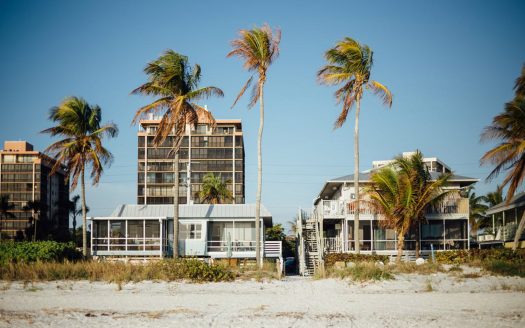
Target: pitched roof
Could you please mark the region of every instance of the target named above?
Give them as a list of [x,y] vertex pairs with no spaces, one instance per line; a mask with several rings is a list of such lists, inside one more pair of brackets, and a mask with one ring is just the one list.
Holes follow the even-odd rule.
[[[204,204],[196,204],[192,205],[179,205],[179,218],[255,218],[255,204],[220,204],[216,205]],[[173,217],[173,205],[146,205],[124,204],[117,207],[110,216],[115,217]],[[260,213],[262,218],[272,218],[271,214],[261,203],[261,209]]]
[[525,206],[525,191],[514,196],[508,203],[504,201],[488,209],[486,212],[487,215],[498,213],[507,210],[523,206]]

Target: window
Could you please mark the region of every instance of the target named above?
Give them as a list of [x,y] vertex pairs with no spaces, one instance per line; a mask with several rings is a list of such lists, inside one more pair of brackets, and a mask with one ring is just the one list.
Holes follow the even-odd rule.
[[185,224],[179,223],[179,239],[201,239],[202,235],[202,225],[200,224]]

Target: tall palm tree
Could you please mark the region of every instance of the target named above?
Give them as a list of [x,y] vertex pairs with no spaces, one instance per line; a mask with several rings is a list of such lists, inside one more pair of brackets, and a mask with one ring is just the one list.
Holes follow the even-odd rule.
[[90,105],[84,99],[77,97],[66,97],[58,106],[51,108],[49,118],[56,126],[43,130],[42,133],[48,133],[53,137],[58,136],[62,139],[50,145],[45,151],[57,160],[50,173],[53,174],[62,167],[66,168],[67,177],[66,181],[71,181],[71,191],[76,188],[80,179],[82,203],[83,243],[83,255],[87,257],[87,211],[85,189],[85,171],[91,169],[90,175],[93,186],[97,185],[104,170],[104,166],[110,166],[114,156],[103,146],[103,139],[116,137],[118,133],[117,125],[112,123],[102,124],[102,109],[97,105]]
[[[523,183],[525,176],[525,64],[522,70],[521,75],[516,81],[515,88],[515,99],[505,104],[504,112],[494,117],[491,125],[486,127],[482,133],[481,140],[499,140],[502,142],[484,154],[480,161],[482,165],[489,164],[496,165],[487,178],[487,181],[491,181],[503,171],[508,171],[504,179],[500,188],[508,186],[506,197],[507,204],[511,200],[519,186]],[[517,248],[518,242],[525,226],[525,212],[522,217],[515,236],[513,250]]]
[[320,69],[317,74],[320,83],[328,85],[342,85],[334,94],[338,104],[342,104],[342,110],[334,125],[334,129],[340,128],[346,121],[347,116],[353,105],[356,104],[355,119],[354,142],[354,190],[356,202],[356,209],[354,217],[354,236],[355,250],[358,254],[360,250],[359,237],[359,150],[359,123],[360,105],[363,94],[365,88],[370,90],[381,98],[386,106],[391,107],[392,103],[392,94],[388,88],[379,82],[370,79],[373,62],[373,51],[366,45],[361,44],[346,36],[342,41],[338,42],[335,47],[326,51],[325,56],[327,64]]
[[198,195],[202,202],[210,204],[219,204],[230,201],[233,199],[232,193],[227,187],[226,183],[232,183],[229,181],[223,182],[220,176],[216,176],[212,173],[209,173],[204,176],[203,180],[202,189],[198,194]]
[[26,205],[25,205],[23,209],[27,211],[31,211],[32,215],[33,227],[33,233],[32,240],[36,242],[37,236],[37,224],[40,219],[40,215],[43,210],[43,204],[39,201],[28,201]]
[[258,136],[258,174],[256,200],[255,226],[256,232],[256,261],[261,268],[262,266],[260,247],[260,215],[262,184],[262,138],[264,123],[264,88],[267,78],[267,73],[269,68],[279,55],[279,47],[281,36],[281,31],[277,28],[274,32],[269,25],[265,24],[261,27],[255,27],[250,30],[240,30],[239,37],[231,42],[232,49],[227,55],[227,57],[238,56],[244,61],[243,65],[246,70],[253,73],[239,93],[232,107],[233,108],[237,102],[251,84],[254,78],[257,77],[257,82],[253,86],[248,107],[252,108],[258,101],[260,106],[260,118]]
[[447,173],[442,174],[434,180],[423,160],[423,156],[420,151],[416,151],[412,156],[408,157],[398,156],[395,160],[394,165],[398,167],[401,173],[407,176],[412,186],[412,191],[411,204],[405,209],[412,219],[412,224],[415,229],[416,241],[415,249],[416,257],[420,256],[420,225],[425,219],[425,214],[428,208],[439,204],[449,195],[453,193],[453,190],[445,191],[443,189],[451,175]]
[[172,135],[172,144],[174,156],[174,223],[173,227],[174,237],[173,257],[179,257],[178,241],[179,205],[179,150],[187,124],[196,126],[201,120],[215,127],[215,120],[209,112],[195,102],[214,96],[222,97],[223,93],[221,89],[211,86],[199,88],[199,84],[201,76],[201,69],[199,65],[190,66],[186,57],[168,48],[159,58],[148,63],[144,70],[148,77],[148,81],[132,91],[132,94],[139,94],[158,97],[153,102],[138,109],[133,119],[133,123],[150,114],[157,114],[162,113],[162,118],[153,141],[154,148],[165,142],[169,135]]
[[[68,209],[69,213],[72,217],[72,225],[73,231],[72,238],[73,236],[73,241],[76,245],[76,233],[77,217],[82,214],[82,208],[78,206],[80,205],[78,203],[80,199],[80,195],[75,195],[69,202],[69,207]],[[89,207],[86,206],[86,213],[89,213]]]
[[9,202],[9,195],[1,195],[0,198],[0,241],[2,238],[2,234],[3,224],[2,220],[13,219],[17,218],[16,217],[11,211],[13,210],[15,206],[13,203]]

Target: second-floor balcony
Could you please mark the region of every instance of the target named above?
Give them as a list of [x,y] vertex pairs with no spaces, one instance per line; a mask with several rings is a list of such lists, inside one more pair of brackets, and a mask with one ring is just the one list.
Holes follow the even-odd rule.
[[[338,200],[322,200],[316,207],[317,212],[323,215],[324,218],[343,218],[347,215],[354,215],[357,210],[356,201]],[[469,200],[466,198],[450,198],[435,206],[430,206],[425,210],[425,214],[430,217],[435,216],[460,214],[469,216]],[[359,207],[359,213],[365,215],[382,215],[381,211],[365,201],[362,201]]]

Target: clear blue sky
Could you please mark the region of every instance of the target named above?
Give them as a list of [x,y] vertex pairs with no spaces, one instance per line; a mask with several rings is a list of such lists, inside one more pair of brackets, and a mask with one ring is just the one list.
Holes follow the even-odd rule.
[[[256,187],[256,135],[258,123],[258,110],[247,111],[245,99],[233,110],[228,109],[248,76],[238,60],[224,57],[238,30],[267,22],[282,29],[281,56],[270,69],[266,91],[266,121],[263,143],[264,174],[263,181],[263,202],[273,214],[275,222],[285,222],[293,218],[299,207],[308,208],[326,180],[353,172],[353,118],[341,129],[333,131],[332,126],[340,108],[334,104],[333,88],[317,85],[315,76],[323,61],[323,52],[347,35],[369,45],[376,53],[372,77],[388,86],[395,96],[392,110],[384,109],[379,100],[367,93],[363,102],[361,118],[361,168],[368,169],[374,159],[387,159],[404,151],[419,149],[427,156],[437,156],[447,163],[459,174],[484,179],[491,168],[479,166],[479,158],[491,145],[478,143],[480,132],[513,96],[512,86],[525,60],[525,1],[322,1],[185,1],[0,1],[0,141],[26,139],[42,150],[52,141],[38,132],[51,125],[47,120],[48,110],[69,95],[81,96],[103,108],[104,120],[116,122],[120,129],[119,138],[106,144],[115,155],[115,163],[105,174],[97,188],[89,188],[87,196],[92,215],[108,215],[118,203],[136,203],[136,126],[129,126],[134,111],[149,100],[143,97],[128,95],[132,89],[145,81],[144,66],[168,48],[189,56],[191,62],[201,64],[203,71],[202,85],[214,85],[224,89],[225,97],[206,102],[217,118],[241,118],[244,124],[246,155],[246,202],[254,202]],[[479,193],[491,191],[496,185],[479,182],[476,187]]]

